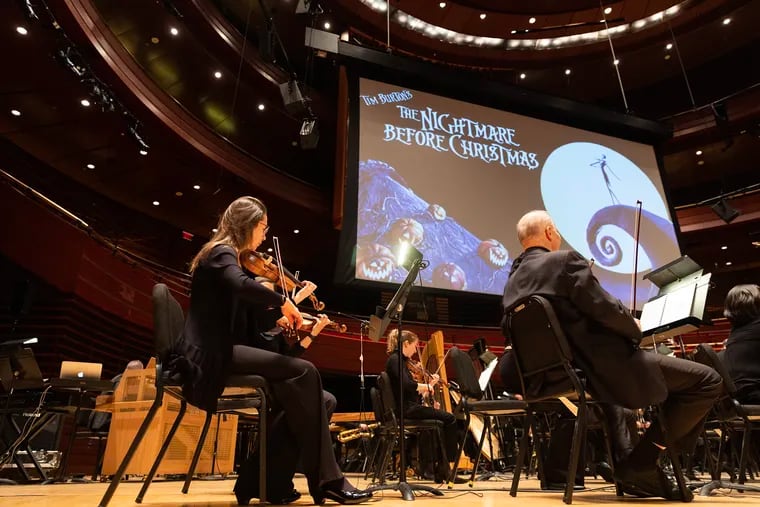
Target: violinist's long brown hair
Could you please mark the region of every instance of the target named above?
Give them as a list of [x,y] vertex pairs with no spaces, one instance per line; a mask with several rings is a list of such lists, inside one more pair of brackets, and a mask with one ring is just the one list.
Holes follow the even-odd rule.
[[[398,329],[394,328],[388,333],[387,340],[387,347],[386,349],[388,354],[392,353],[398,346]],[[402,330],[402,343],[413,342],[419,340],[419,338],[414,332],[406,330]]]
[[237,199],[231,203],[220,217],[217,227],[217,231],[192,260],[190,267],[190,273],[194,272],[200,262],[205,259],[213,248],[219,245],[229,245],[238,252],[249,243],[253,230],[267,213],[266,207],[262,201],[253,197],[245,196]]

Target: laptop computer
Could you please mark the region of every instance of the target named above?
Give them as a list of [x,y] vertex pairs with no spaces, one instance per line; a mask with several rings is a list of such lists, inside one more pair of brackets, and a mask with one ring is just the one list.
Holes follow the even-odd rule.
[[62,361],[59,377],[60,379],[83,380],[100,380],[102,371],[102,363],[79,362],[71,361]]

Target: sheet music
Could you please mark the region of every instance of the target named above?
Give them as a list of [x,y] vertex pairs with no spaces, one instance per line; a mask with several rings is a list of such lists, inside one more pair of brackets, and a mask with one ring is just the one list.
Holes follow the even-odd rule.
[[498,363],[498,359],[493,359],[486,367],[481,374],[479,378],[479,384],[481,391],[485,390],[496,367]]
[[644,331],[650,330],[660,326],[667,296],[662,296],[647,302],[643,306],[640,320],[641,328]]
[[696,288],[696,284],[689,284],[667,295],[666,298],[667,299],[661,320],[661,324],[668,324],[675,321],[686,318],[690,316]]

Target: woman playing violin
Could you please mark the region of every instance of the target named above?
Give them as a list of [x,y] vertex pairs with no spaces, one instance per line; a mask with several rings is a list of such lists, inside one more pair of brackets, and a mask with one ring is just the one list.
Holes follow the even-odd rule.
[[[443,425],[446,455],[446,460],[439,460],[434,472],[434,479],[437,483],[446,481],[450,472],[449,463],[455,461],[457,453],[458,428],[455,416],[436,407],[426,406],[423,402],[423,396],[432,398],[434,387],[440,380],[437,374],[432,374],[421,371],[422,366],[410,359],[416,354],[419,338],[414,332],[402,330],[400,344],[398,337],[398,329],[393,329],[388,333],[387,342],[387,351],[389,356],[386,362],[385,370],[389,377],[393,388],[394,395],[398,392],[399,382],[402,384],[404,405],[403,411],[398,405],[398,399],[396,409],[397,413],[403,413],[406,419],[434,419],[442,421]],[[401,352],[404,367],[400,373],[398,356]],[[412,370],[419,374],[419,378],[415,379]]]
[[[263,376],[270,382],[274,401],[282,410],[270,413],[271,436],[283,439],[268,446],[278,451],[268,457],[267,473],[268,499],[271,503],[289,503],[301,496],[293,488],[294,459],[300,454],[311,495],[318,505],[328,498],[341,503],[359,503],[371,497],[371,493],[356,490],[347,482],[335,461],[322,394],[321,379],[318,370],[307,361],[239,344],[249,331],[241,323],[240,314],[251,308],[277,308],[290,326],[297,329],[303,324],[302,316],[292,301],[259,283],[242,269],[238,262],[238,253],[245,248],[256,250],[265,239],[269,227],[266,206],[254,197],[241,197],[230,204],[219,220],[217,231],[194,258],[190,267],[192,275],[191,298],[183,332],[170,363],[172,369],[180,372],[185,380],[183,391],[190,403],[207,411],[215,411],[227,374],[255,374]],[[243,467],[235,487],[238,503],[244,505],[258,495],[257,474],[251,474],[252,467]]]

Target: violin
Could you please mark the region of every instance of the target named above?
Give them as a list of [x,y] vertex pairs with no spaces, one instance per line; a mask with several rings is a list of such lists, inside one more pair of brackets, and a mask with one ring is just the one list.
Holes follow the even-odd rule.
[[[302,330],[310,331],[312,327],[317,323],[318,317],[313,316],[310,314],[304,312],[300,312],[303,318]],[[334,330],[340,332],[346,332],[347,326],[344,324],[329,320],[326,325],[326,327],[329,327]]]
[[[280,277],[281,270],[275,259],[269,255],[249,249],[245,249],[240,252],[238,257],[240,265],[245,269],[256,276],[265,278],[281,288],[285,293],[290,293],[296,289],[300,289],[304,287],[304,283],[300,281],[290,272],[286,268],[282,267],[283,278]],[[313,293],[308,296],[314,307],[317,311],[323,310],[325,306]]]

